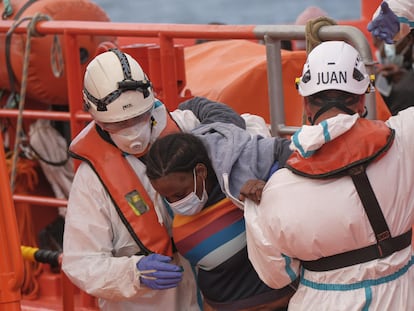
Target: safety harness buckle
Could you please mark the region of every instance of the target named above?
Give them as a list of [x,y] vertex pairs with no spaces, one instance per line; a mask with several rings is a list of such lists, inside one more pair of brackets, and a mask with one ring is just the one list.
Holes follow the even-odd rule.
[[391,241],[391,235],[389,231],[390,230],[388,230],[381,233],[380,233],[376,236],[378,253],[379,258],[383,258],[388,256],[394,252]]

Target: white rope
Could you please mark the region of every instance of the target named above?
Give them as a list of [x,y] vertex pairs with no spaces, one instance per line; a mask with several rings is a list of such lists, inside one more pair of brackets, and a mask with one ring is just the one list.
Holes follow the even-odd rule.
[[[44,159],[50,162],[60,162],[68,158],[67,151],[67,145],[66,141],[55,128],[51,125],[50,120],[40,119],[31,124],[29,134],[30,140],[30,144],[35,151]],[[43,161],[39,161],[41,167],[47,179],[51,186],[56,198],[67,199],[69,195],[70,188],[74,177],[74,171],[73,162],[70,158],[63,166],[56,166],[48,164]],[[59,207],[59,214],[64,217],[66,213],[66,207]]]

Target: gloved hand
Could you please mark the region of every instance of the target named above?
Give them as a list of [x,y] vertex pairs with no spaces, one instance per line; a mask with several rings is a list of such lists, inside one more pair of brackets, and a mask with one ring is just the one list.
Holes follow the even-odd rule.
[[182,278],[182,267],[178,266],[174,264],[170,264],[171,259],[170,257],[158,254],[151,254],[144,257],[136,264],[136,266],[140,275],[140,282],[150,288],[155,289],[166,289],[176,287]]
[[400,24],[398,18],[394,12],[390,9],[387,2],[383,1],[381,4],[381,10],[379,14],[372,21],[368,23],[367,29],[372,33],[372,35],[384,41],[389,44],[392,44],[394,36],[399,32],[400,28]]
[[265,185],[265,181],[256,179],[250,179],[244,184],[243,185],[240,190],[239,200],[243,201],[243,202],[247,199],[251,199],[254,203],[259,204],[261,200],[262,193]]

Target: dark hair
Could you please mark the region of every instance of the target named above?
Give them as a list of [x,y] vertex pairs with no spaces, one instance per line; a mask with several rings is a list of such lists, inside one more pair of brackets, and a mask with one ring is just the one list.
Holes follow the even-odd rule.
[[192,134],[186,133],[175,133],[157,139],[153,144],[147,154],[146,159],[146,175],[152,180],[160,178],[174,172],[191,172],[199,162],[207,166],[208,175],[213,173],[211,162],[209,158],[208,153],[202,141],[197,137]]
[[324,90],[326,91],[321,91],[312,95],[308,96],[309,101],[312,105],[321,107],[326,105],[330,103],[336,103],[341,104],[345,106],[352,106],[358,102],[362,95],[358,94],[354,94],[347,92],[339,90]]

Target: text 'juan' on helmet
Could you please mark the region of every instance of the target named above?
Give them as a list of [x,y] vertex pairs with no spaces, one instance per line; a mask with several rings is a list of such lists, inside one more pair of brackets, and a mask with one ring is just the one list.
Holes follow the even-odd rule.
[[298,80],[297,84],[299,92],[302,96],[309,96],[325,90],[338,90],[348,92],[354,94],[364,94],[370,85],[370,78],[366,71],[365,66],[357,50],[346,42],[340,41],[326,41],[315,47],[309,54],[303,69],[302,76]]

